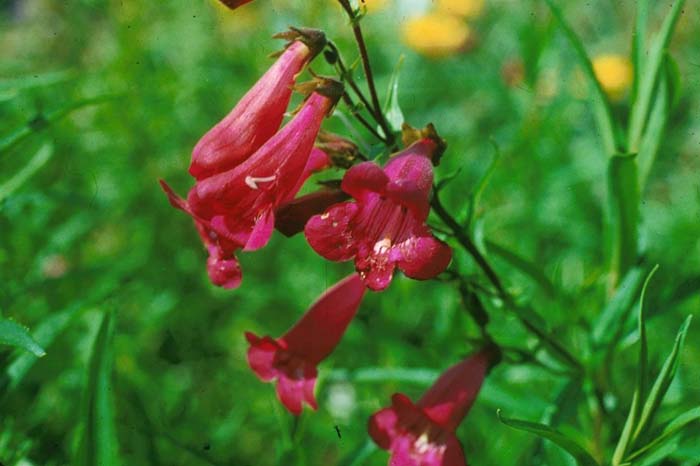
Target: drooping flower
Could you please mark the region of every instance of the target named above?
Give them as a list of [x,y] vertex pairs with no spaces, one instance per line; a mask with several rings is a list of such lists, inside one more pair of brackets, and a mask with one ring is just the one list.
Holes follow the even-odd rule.
[[245,333],[250,346],[247,356],[250,367],[261,380],[267,382],[277,379],[276,391],[279,399],[290,412],[296,415],[301,414],[303,401],[316,410],[317,404],[314,394],[314,388],[317,376],[317,365],[329,355],[339,343],[345,331],[358,309],[364,294],[365,288],[357,274],[353,274],[339,282],[324,293],[289,331],[277,340],[267,336],[261,338],[249,332]]
[[321,31],[310,29],[294,29],[276,36],[291,40],[278,59],[237,104],[228,115],[205,134],[195,146],[189,171],[192,176],[199,180],[235,167],[247,159],[279,129],[290,100],[295,79],[307,63],[311,60],[322,50],[326,43],[325,36]]
[[339,82],[328,79],[319,79],[316,90],[309,97],[294,118],[244,162],[229,170],[199,181],[190,191],[186,201],[179,198],[164,182],[160,183],[168,195],[172,205],[192,215],[205,247],[210,251],[207,267],[211,281],[215,284],[227,288],[235,288],[241,283],[241,271],[234,254],[236,250],[252,251],[265,247],[272,233],[275,222],[274,212],[279,205],[293,198],[313,169],[323,162],[321,155],[313,150],[313,144],[323,119],[332,109],[342,93],[342,86]]
[[241,6],[251,2],[253,0],[220,0],[221,2],[222,3],[231,9],[235,9]]
[[392,395],[392,406],[381,410],[371,417],[368,424],[369,435],[380,447],[391,452],[390,466],[466,466],[462,448],[455,434],[457,428],[473,404],[488,370],[492,356],[489,351],[483,350],[446,370],[416,404],[405,395],[399,393]]
[[444,271],[451,259],[451,249],[444,243],[434,237],[425,223],[430,209],[429,197],[433,179],[432,158],[439,156],[440,146],[434,139],[426,137],[417,141],[391,159],[384,169],[371,162],[364,162],[349,168],[342,181],[341,188],[356,200],[334,205],[321,215],[316,215],[307,222],[305,229],[306,238],[313,249],[322,256],[333,261],[355,260],[356,269],[368,288],[375,290],[383,290],[390,284],[396,266],[413,279],[429,279]]

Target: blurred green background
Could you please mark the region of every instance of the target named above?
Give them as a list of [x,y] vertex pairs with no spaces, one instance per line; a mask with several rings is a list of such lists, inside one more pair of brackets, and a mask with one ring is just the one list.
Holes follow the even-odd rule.
[[[227,291],[210,286],[205,271],[205,254],[189,218],[170,207],[156,180],[164,177],[181,194],[193,184],[186,171],[191,150],[201,135],[226,113],[272,62],[267,55],[281,46],[269,36],[293,24],[323,28],[352,63],[357,56],[346,19],[333,1],[258,0],[232,13],[207,0],[132,1],[128,0],[0,0],[0,140],[4,143],[21,133],[27,136],[0,154],[0,185],[11,192],[0,191],[0,312],[29,328],[48,353],[41,360],[10,346],[0,346],[0,463],[7,465],[75,465],[90,425],[89,361],[104,312],[114,314],[113,372],[107,392],[113,401],[118,451],[123,465],[314,465],[387,464],[387,453],[367,448],[366,419],[399,390],[416,400],[440,371],[471,352],[478,330],[463,309],[454,283],[411,281],[398,274],[387,292],[368,295],[342,343],[320,369],[319,412],[305,411],[297,425],[277,403],[272,385],[260,383],[246,366],[244,331],[280,336],[322,291],[353,269],[350,264],[328,263],[312,252],[301,235],[288,240],[277,233],[265,250],[240,256],[245,280],[239,290]],[[580,355],[592,321],[606,302],[605,220],[606,163],[581,74],[572,51],[542,1],[487,0],[485,12],[469,24],[478,40],[472,51],[435,61],[421,56],[402,43],[402,22],[431,3],[398,0],[370,13],[363,23],[382,97],[400,55],[404,55],[398,98],[407,121],[418,127],[432,121],[450,146],[436,175],[439,180],[460,170],[442,194],[451,211],[460,214],[469,192],[485,173],[498,147],[502,156],[480,203],[475,227],[477,242],[492,241],[537,264],[558,290],[553,298],[499,256],[490,257],[511,291],[523,302],[531,302],[570,350]],[[698,314],[700,275],[700,0],[687,2],[670,47],[682,77],[679,97],[642,199],[641,240],[649,262],[661,265],[648,291],[649,339],[652,367],[659,368],[685,315]],[[611,408],[601,427],[587,408],[587,387],[567,391],[570,399],[557,399],[566,381],[533,364],[502,364],[490,375],[476,404],[458,432],[471,465],[572,464],[557,448],[500,424],[494,412],[539,421],[557,412],[556,423],[591,449],[606,455],[621,429],[633,389],[636,351],[633,333],[620,344],[606,401]],[[559,1],[591,54],[629,53],[635,0]],[[661,417],[665,419],[700,403],[700,325],[695,321]],[[492,305],[491,332],[505,345],[533,349],[537,344],[510,315]],[[700,428],[696,425],[680,438],[666,465],[698,465]],[[454,266],[471,277],[479,273],[468,256],[457,251]],[[652,10],[650,31],[655,31],[669,6],[660,1]],[[339,117],[332,117],[326,127],[350,136]],[[625,99],[615,103],[615,112],[625,119]],[[328,73],[331,69],[318,59],[313,69]]]

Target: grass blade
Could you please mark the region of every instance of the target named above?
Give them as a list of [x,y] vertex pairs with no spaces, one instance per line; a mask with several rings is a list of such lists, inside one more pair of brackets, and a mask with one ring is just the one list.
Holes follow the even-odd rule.
[[651,104],[653,99],[655,86],[660,75],[663,64],[663,58],[685,2],[684,0],[676,0],[672,5],[670,11],[665,18],[660,30],[651,43],[648,55],[641,73],[638,88],[638,93],[632,107],[630,121],[628,137],[629,151],[634,153],[638,152],[640,143],[647,121]]
[[560,9],[554,4],[553,0],[545,0],[552,13],[558,22],[567,38],[573,47],[580,66],[594,91],[594,100],[596,107],[595,115],[597,119],[602,135],[604,147],[608,155],[611,156],[619,151],[623,146],[620,140],[619,133],[610,102],[595,74],[593,66],[582,42],[573,29],[566,20]]
[[628,456],[627,460],[632,461],[636,461],[653,452],[657,449],[661,447],[669,441],[685,427],[692,422],[700,420],[700,407],[696,407],[680,415],[666,426],[658,437],[653,440],[645,446],[634,452]]
[[532,433],[551,441],[569,453],[576,461],[579,466],[598,466],[596,460],[582,447],[577,443],[564,435],[548,426],[542,424],[502,417],[498,409],[497,414],[500,421],[507,426]]
[[651,424],[656,413],[675,375],[679,362],[679,358],[692,317],[689,315],[682,325],[678,333],[672,350],[664,363],[660,372],[646,400],[641,412],[639,421],[632,437],[631,446],[643,435]]
[[608,172],[609,194],[609,203],[608,207],[610,216],[612,239],[610,267],[610,276],[612,288],[616,287],[620,279],[633,267],[637,260],[639,208],[639,194],[637,176],[637,163],[634,155],[615,155],[610,159]]
[[24,167],[10,179],[4,183],[0,185],[0,203],[10,196],[15,191],[21,187],[25,182],[45,165],[52,156],[54,149],[52,144],[44,144]]
[[104,316],[94,343],[89,365],[87,387],[84,412],[84,425],[83,440],[79,454],[82,466],[119,466],[117,442],[111,394],[113,315],[108,311]]
[[26,328],[11,320],[0,318],[0,345],[7,345],[17,347],[25,350],[37,357],[43,357],[46,353],[44,349],[31,337]]

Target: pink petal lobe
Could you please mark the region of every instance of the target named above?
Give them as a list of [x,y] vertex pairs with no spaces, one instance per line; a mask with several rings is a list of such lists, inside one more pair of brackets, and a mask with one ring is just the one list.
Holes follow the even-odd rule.
[[364,281],[365,286],[374,291],[381,291],[387,288],[392,280],[395,267],[395,262],[391,256],[392,249],[388,248],[382,251],[381,246],[373,245],[370,251],[370,245],[363,244],[357,254],[355,261],[356,269]]
[[398,266],[408,277],[421,280],[425,280],[435,277],[446,269],[450,262],[452,257],[452,250],[448,245],[432,236],[427,229],[423,233],[431,236],[414,236],[396,246],[400,252],[401,258],[398,262]]
[[363,162],[348,169],[343,178],[341,185],[341,189],[357,200],[363,200],[368,193],[383,193],[387,183],[389,182],[389,178],[379,166],[372,162]]
[[320,255],[329,260],[336,261],[345,261],[354,257],[356,245],[352,233],[351,225],[358,210],[358,204],[350,202],[333,205],[324,214],[315,215],[308,220],[304,229],[306,238],[312,248]]
[[311,217],[322,213],[333,205],[347,200],[348,195],[338,189],[324,189],[305,195],[289,201],[281,205],[275,213],[275,228],[287,237],[290,237],[304,230],[306,224]]
[[269,337],[260,338],[247,331],[245,335],[250,345],[247,354],[248,364],[257,376],[263,381],[268,382],[274,379],[277,375],[278,371],[274,366],[275,359],[280,347],[278,343],[273,339]]
[[242,274],[238,260],[234,257],[227,259],[221,259],[216,256],[210,255],[207,260],[207,269],[210,280],[213,284],[228,289],[233,289],[239,287],[242,280]]
[[277,395],[282,404],[293,414],[299,416],[302,411],[302,402],[307,402],[312,409],[317,409],[317,403],[313,394],[316,380],[316,376],[308,378],[304,377],[296,378],[292,378],[284,373],[280,373],[277,383]]
[[398,421],[398,417],[393,408],[384,408],[370,417],[368,424],[368,430],[369,434],[374,441],[380,448],[388,450],[391,446],[392,440],[396,434],[396,425]]
[[261,215],[256,221],[255,225],[243,249],[245,251],[253,251],[262,248],[268,243],[274,229],[275,221],[274,211],[268,210]]

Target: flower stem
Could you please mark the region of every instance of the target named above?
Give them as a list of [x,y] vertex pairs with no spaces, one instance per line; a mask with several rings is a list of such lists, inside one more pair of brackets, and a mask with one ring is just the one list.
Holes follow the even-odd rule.
[[348,0],[338,0],[340,4],[349,16],[351,23],[354,36],[359,50],[364,72],[366,78],[372,104],[370,108],[378,123],[386,136],[387,142],[389,146],[393,146],[395,141],[395,137],[386,119],[379,102],[370,61],[363,35],[358,19]]
[[496,290],[499,297],[508,307],[515,311],[518,318],[526,329],[538,337],[552,352],[557,354],[560,360],[564,361],[578,372],[583,372],[583,366],[567,349],[524,315],[520,312],[517,312],[519,308],[515,301],[504,287],[498,275],[478,249],[474,243],[459,224],[445,208],[439,198],[437,189],[434,189],[434,193],[431,203],[433,209],[446,225],[451,229],[454,236],[460,244],[472,257],[487,277]]

